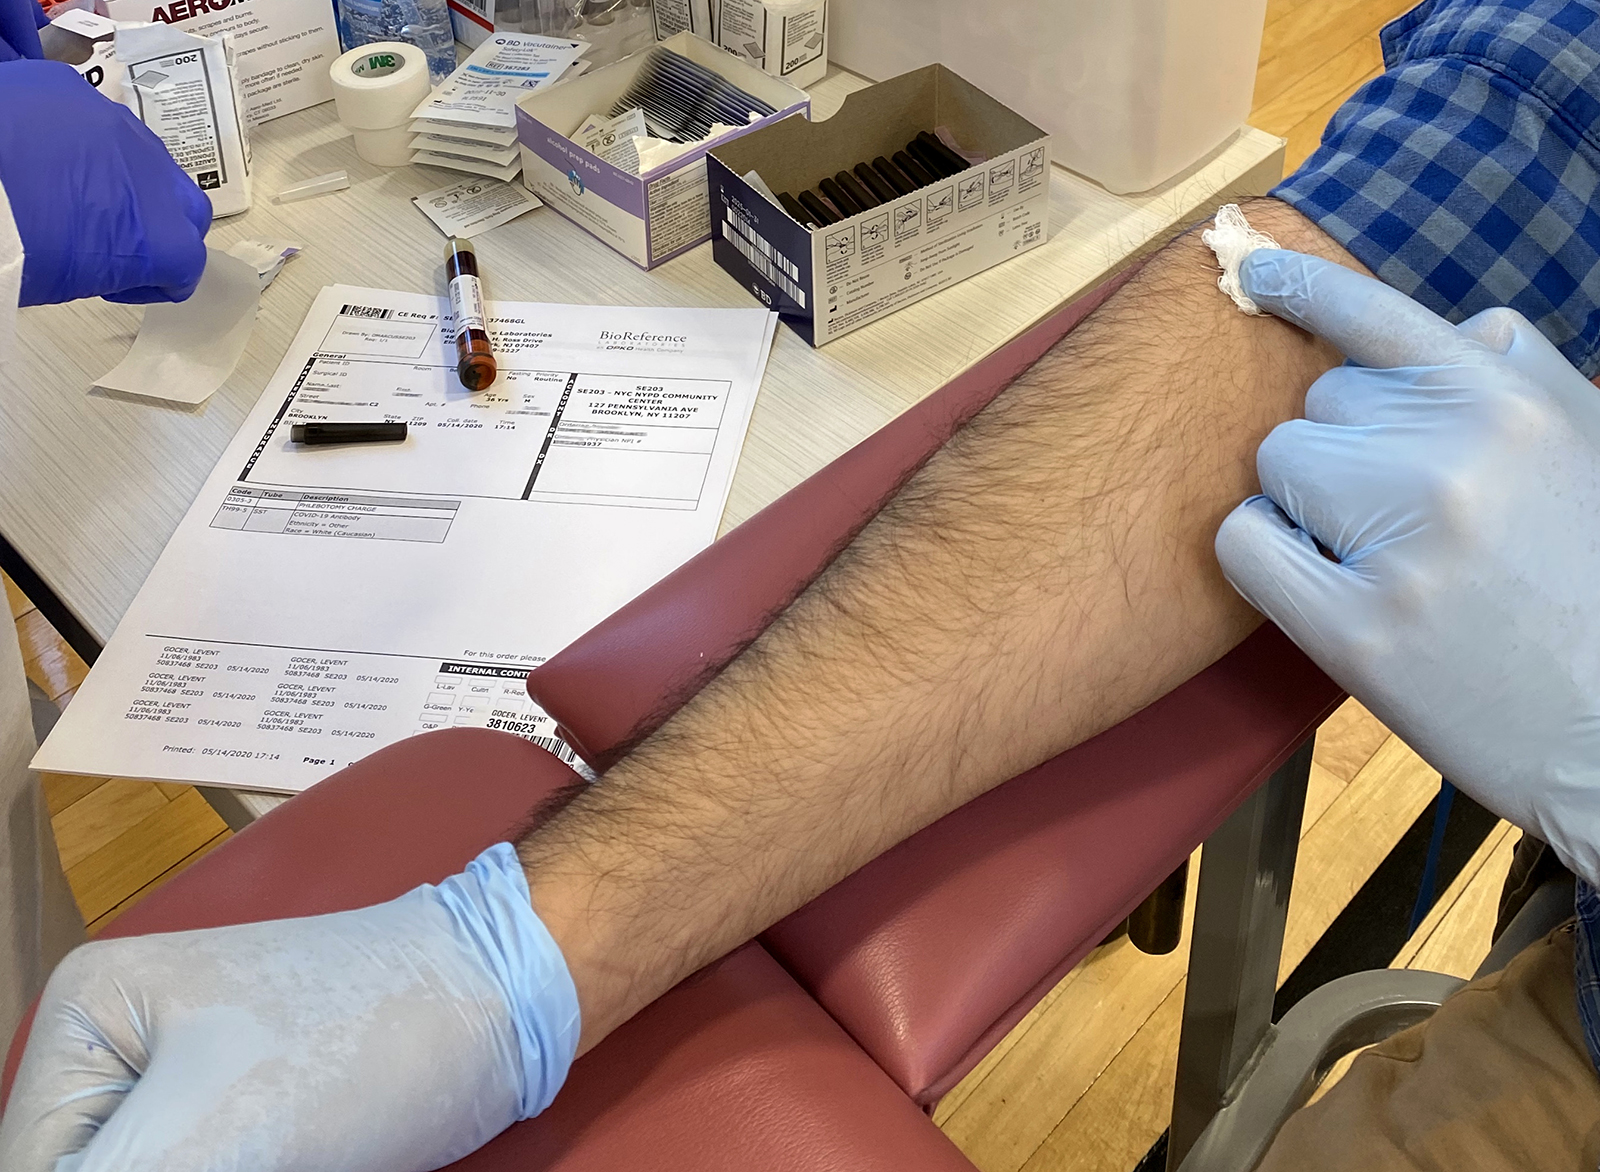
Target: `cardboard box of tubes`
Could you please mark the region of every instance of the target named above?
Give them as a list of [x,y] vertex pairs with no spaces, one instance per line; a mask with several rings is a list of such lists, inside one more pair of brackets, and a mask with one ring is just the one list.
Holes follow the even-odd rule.
[[[1047,219],[1050,139],[1043,131],[943,66],[931,65],[852,93],[835,116],[817,123],[791,117],[714,148],[707,157],[715,261],[816,347],[1044,243]],[[776,201],[745,177],[754,173]]]

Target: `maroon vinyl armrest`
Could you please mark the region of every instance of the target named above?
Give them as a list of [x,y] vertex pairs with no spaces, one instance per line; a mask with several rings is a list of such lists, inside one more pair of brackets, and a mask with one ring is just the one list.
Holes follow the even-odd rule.
[[[749,944],[684,981],[578,1061],[552,1107],[450,1167],[458,1172],[613,1172],[620,1168],[647,1168],[655,1172],[813,1172],[973,1172],[972,1166],[893,1083],[758,944]],[[413,737],[356,763],[267,815],[118,918],[104,933],[107,938],[338,911],[381,901],[458,871],[481,850],[513,833],[538,801],[577,777],[555,758],[509,734],[459,728]],[[0,1092],[3,1104],[29,1031],[25,1021],[13,1039]]]

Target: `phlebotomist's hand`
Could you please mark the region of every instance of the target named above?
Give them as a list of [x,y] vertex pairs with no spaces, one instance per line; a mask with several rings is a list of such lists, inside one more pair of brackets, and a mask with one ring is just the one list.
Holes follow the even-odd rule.
[[[21,305],[36,305],[99,296],[122,302],[182,301],[194,291],[205,266],[204,236],[212,219],[209,199],[175,163],[158,138],[126,108],[100,94],[67,64],[24,59],[0,62],[0,178],[23,248]],[[17,0],[0,0],[0,34],[15,52],[11,39],[27,24],[18,19]],[[30,51],[37,56],[36,33]]]
[[0,1170],[25,1172],[424,1172],[460,1159],[512,1123],[544,1109],[559,1088],[578,1045],[580,1022],[575,989],[560,951],[532,909],[527,882],[512,846],[502,843],[486,851],[458,875],[377,906],[328,915],[90,943],[68,955],[49,980],[0,1127]]
[[0,0],[0,63],[21,58],[39,59],[43,57],[38,30],[47,23],[42,7],[36,0]]
[[1551,843],[1567,866],[1600,883],[1600,393],[1520,314],[1497,308],[1453,326],[1394,289],[1329,262],[1281,250],[1260,250],[1247,257],[1241,272],[1245,293],[1266,309],[1332,342],[1352,361],[1321,376],[1306,395],[1306,418],[1280,425],[1259,448],[1258,468],[1263,493],[1228,516],[1217,537],[1217,554],[1230,581],[1329,673],[1447,777],[1488,808]]

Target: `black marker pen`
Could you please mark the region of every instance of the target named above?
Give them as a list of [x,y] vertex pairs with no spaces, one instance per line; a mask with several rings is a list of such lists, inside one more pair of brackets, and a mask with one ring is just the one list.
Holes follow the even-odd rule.
[[352,444],[402,441],[406,439],[408,428],[406,422],[315,422],[291,425],[290,436],[292,442],[304,445]]

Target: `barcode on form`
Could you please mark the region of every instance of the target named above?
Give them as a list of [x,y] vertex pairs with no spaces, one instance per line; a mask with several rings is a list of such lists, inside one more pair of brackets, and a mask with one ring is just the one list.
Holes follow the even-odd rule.
[[723,235],[755,269],[790,297],[802,308],[806,307],[806,295],[796,282],[799,276],[798,267],[746,224],[729,217],[724,220]]
[[392,316],[393,309],[346,304],[341,307],[340,314],[349,316],[362,318],[387,319]]
[[534,735],[525,737],[531,743],[551,753],[569,765],[576,763],[577,756],[574,750],[562,739],[558,737],[547,737]]

